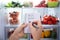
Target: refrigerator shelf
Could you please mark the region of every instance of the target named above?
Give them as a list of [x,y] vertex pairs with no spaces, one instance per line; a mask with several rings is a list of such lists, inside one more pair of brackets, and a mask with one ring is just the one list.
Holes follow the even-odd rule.
[[[21,40],[29,40],[27,39],[18,39]],[[8,40],[8,39],[7,38],[7,40]]]
[[58,25],[42,25],[44,29],[45,28],[56,28],[60,26]]
[[[55,28],[59,27],[59,25],[42,25],[43,28]],[[14,28],[15,27],[19,27],[21,25],[7,25],[4,27],[10,27]]]
[[[40,40],[56,40],[58,39],[47,38],[43,38]],[[33,40],[32,38],[31,40]]]
[[[58,39],[47,38],[43,38],[40,40],[56,40]],[[27,39],[18,39],[21,40],[29,40]],[[29,39],[32,40],[34,39]],[[7,38],[7,40],[8,40],[8,39]]]

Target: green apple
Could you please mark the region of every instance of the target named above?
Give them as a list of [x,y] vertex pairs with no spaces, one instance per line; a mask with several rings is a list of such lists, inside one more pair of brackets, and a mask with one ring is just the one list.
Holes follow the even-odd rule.
[[58,2],[48,2],[48,7],[57,7],[58,6]]

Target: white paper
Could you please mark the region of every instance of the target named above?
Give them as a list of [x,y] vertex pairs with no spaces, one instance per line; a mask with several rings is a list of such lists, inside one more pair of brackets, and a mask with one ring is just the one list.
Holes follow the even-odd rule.
[[[35,20],[40,20],[40,14],[38,13],[26,13],[25,16],[25,23],[33,22]],[[29,24],[28,27],[25,28],[25,33],[30,33]]]

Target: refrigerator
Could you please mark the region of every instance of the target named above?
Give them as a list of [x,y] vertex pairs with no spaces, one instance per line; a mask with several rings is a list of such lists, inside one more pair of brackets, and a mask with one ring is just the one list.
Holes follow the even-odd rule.
[[[6,20],[7,19],[5,26],[4,24],[4,36],[5,34],[4,38],[5,40],[9,40],[8,39],[10,36],[14,31],[14,30],[22,24],[25,23],[29,23],[29,21],[33,22],[33,20],[42,20],[42,18],[46,15],[51,15],[58,18],[58,20],[60,20],[59,17],[60,19],[59,15],[59,11],[60,9],[58,8],[5,8],[5,12],[7,16]],[[60,33],[59,32],[60,28],[59,30],[60,26],[60,24],[59,26],[60,22],[56,22],[58,23],[53,25],[52,23],[52,25],[46,24],[42,24],[42,27],[45,29],[42,31],[42,35],[41,40],[59,40],[60,35],[59,37]],[[25,35],[24,37],[19,40],[33,40],[33,38],[30,32],[29,26],[24,29]],[[18,24],[15,24],[10,21],[11,20],[10,16],[11,18],[11,14],[9,13],[12,13],[15,12],[19,13],[18,20],[18,22],[15,22]]]
[[[16,8],[6,8],[4,7],[4,8],[0,8],[0,13],[1,15],[0,15],[0,31],[1,32],[0,35],[1,37],[0,37],[0,40],[8,40],[10,36],[13,34],[14,31],[17,27],[19,27],[21,24],[23,24],[23,23],[29,23],[31,21],[32,23],[34,20],[41,20],[42,21],[42,26],[44,28],[42,32],[42,37],[41,37],[41,40],[60,40],[60,7],[51,8],[49,7],[47,8],[47,7],[25,7],[25,8],[18,8],[16,7]],[[24,30],[25,35],[24,36],[23,38],[20,38],[20,40],[33,40],[33,38],[30,32],[29,24]],[[50,22],[46,24],[46,21],[44,21],[44,18],[45,16],[50,16],[51,17],[57,18],[58,20],[56,24],[54,24]],[[13,19],[13,16],[16,16],[14,17],[15,18],[14,21],[11,20]],[[17,14],[14,14],[14,13],[17,13]],[[14,15],[13,15],[14,14]],[[48,20],[48,19],[47,19]],[[43,21],[42,20],[43,20]]]

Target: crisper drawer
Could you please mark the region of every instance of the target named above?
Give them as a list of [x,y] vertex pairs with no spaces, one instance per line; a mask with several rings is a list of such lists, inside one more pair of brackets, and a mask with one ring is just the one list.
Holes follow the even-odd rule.
[[[47,29],[45,28],[42,32],[42,34],[40,40],[57,40],[57,33],[58,35],[57,30],[56,28],[51,28]],[[33,36],[31,34],[30,36],[30,40],[33,40]]]
[[[59,36],[58,29],[58,25],[42,25],[44,29],[43,28],[41,40],[58,40],[58,34]],[[10,25],[11,26],[6,26],[5,29],[5,39],[7,40],[14,31],[16,29],[17,25],[12,26]],[[19,39],[21,40],[33,40],[33,38],[31,34],[32,33],[26,33],[24,37],[22,38]],[[26,29],[26,31],[27,31],[27,30]]]

